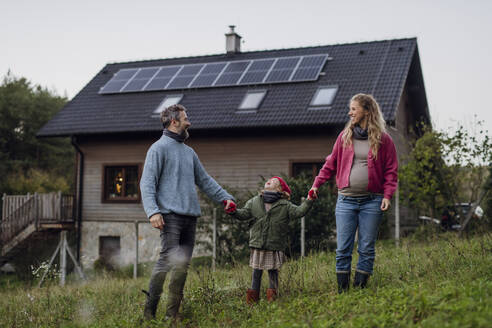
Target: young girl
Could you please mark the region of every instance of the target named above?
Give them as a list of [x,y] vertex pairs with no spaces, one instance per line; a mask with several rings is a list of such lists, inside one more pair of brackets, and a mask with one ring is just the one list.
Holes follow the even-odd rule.
[[313,200],[306,200],[299,206],[294,205],[289,201],[291,192],[290,188],[282,178],[276,176],[269,179],[265,184],[264,188],[259,195],[248,200],[243,209],[229,208],[225,210],[239,220],[247,220],[253,218],[255,221],[250,230],[250,236],[249,245],[251,249],[250,258],[250,265],[253,269],[251,287],[247,292],[246,300],[249,305],[259,300],[259,294],[263,270],[268,270],[269,278],[269,287],[267,290],[267,300],[271,301],[275,300],[278,287],[278,272],[284,261],[284,251],[287,246],[288,221],[304,216],[312,206]]

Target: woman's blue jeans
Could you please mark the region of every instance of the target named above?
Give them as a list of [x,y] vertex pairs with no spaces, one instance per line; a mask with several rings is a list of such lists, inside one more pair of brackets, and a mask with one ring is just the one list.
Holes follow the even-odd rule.
[[337,239],[336,262],[336,269],[337,273],[349,273],[351,270],[352,254],[354,245],[356,231],[359,230],[358,235],[358,249],[359,257],[356,270],[368,274],[372,274],[375,255],[375,244],[378,234],[378,230],[382,217],[382,210],[380,209],[383,196],[377,195],[372,195],[361,197],[354,197],[339,195],[337,200],[336,209],[336,223]]

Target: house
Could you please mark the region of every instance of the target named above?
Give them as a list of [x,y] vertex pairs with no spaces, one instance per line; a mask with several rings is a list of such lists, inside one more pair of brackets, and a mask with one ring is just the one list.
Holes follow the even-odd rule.
[[[56,115],[38,133],[38,137],[55,137],[70,136],[77,151],[77,203],[78,246],[84,266],[91,266],[96,258],[120,251],[124,263],[132,262],[137,241],[140,261],[150,260],[159,248],[159,239],[149,224],[137,224],[147,222],[141,203],[138,183],[147,149],[163,133],[158,113],[170,105],[178,102],[187,108],[191,123],[189,145],[194,148],[208,172],[221,184],[244,189],[256,189],[260,178],[282,173],[295,175],[302,171],[315,172],[320,167],[347,119],[348,102],[352,95],[360,92],[373,94],[380,104],[401,159],[409,152],[412,129],[419,120],[430,121],[416,38],[273,50],[241,52],[239,35],[232,28],[226,35],[226,52],[212,55],[108,64]],[[400,208],[403,223],[405,211]]]

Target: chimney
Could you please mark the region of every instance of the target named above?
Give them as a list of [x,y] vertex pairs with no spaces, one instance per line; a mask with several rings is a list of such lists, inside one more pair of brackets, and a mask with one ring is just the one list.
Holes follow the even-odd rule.
[[229,33],[225,34],[226,38],[226,50],[227,54],[241,53],[240,47],[240,44],[241,36],[239,35],[234,31],[235,25],[231,25],[229,26],[230,30]]

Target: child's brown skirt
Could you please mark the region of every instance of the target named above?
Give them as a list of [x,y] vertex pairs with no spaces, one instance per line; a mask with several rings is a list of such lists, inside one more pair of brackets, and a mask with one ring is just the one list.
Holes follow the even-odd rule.
[[262,250],[254,248],[251,248],[250,259],[250,265],[253,269],[270,270],[274,270],[272,269],[279,270],[285,260],[285,254],[281,251],[274,251]]

